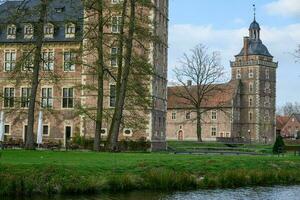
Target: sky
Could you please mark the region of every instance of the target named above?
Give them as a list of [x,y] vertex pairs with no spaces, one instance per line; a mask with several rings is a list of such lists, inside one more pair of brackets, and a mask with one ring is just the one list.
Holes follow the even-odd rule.
[[274,61],[279,62],[279,67],[277,71],[277,106],[283,105],[287,102],[293,102],[300,101],[300,63],[296,63],[292,54],[300,43],[300,0],[203,0],[169,0],[170,7],[169,20],[169,81],[174,81],[173,69],[177,66],[182,55],[200,43],[206,45],[210,51],[216,51],[220,52],[223,65],[229,74],[230,72],[230,61],[234,60],[234,55],[238,54],[242,48],[243,44],[243,37],[248,35],[248,30],[249,26],[253,20],[253,3],[256,3],[256,19],[259,23],[261,27],[261,39],[274,57]]

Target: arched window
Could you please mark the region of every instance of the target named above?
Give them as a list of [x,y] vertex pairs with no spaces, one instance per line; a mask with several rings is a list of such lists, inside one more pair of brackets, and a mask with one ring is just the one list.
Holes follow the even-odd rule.
[[50,23],[48,23],[44,25],[44,37],[47,38],[53,38],[54,30],[54,25]]
[[24,38],[27,39],[31,39],[33,36],[33,26],[30,24],[26,24],[24,27]]
[[74,38],[75,36],[76,31],[76,27],[75,24],[71,23],[67,23],[65,26],[65,37],[68,38]]
[[15,39],[16,37],[16,25],[12,24],[11,24],[7,26],[7,39]]

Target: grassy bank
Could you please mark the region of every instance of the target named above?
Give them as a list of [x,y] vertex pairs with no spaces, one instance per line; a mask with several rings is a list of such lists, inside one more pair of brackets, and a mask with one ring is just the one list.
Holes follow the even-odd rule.
[[289,156],[285,157],[267,156],[204,156],[141,153],[113,154],[107,153],[75,152],[3,151],[0,160],[0,191],[1,195],[13,195],[48,194],[97,193],[103,191],[126,191],[138,189],[151,190],[180,190],[204,188],[228,188],[246,186],[260,186],[278,184],[300,184],[300,157]]

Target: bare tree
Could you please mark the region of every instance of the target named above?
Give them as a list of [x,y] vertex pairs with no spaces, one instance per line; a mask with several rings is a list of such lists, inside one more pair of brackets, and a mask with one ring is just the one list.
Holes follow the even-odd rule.
[[290,115],[295,114],[300,113],[300,103],[296,102],[292,103],[293,102],[287,102],[287,103],[278,109],[278,113],[279,115],[292,116]]
[[[202,115],[208,111],[212,109],[212,108],[203,106],[204,103],[209,100],[210,97],[214,91],[222,89],[216,84],[223,80],[225,74],[224,69],[220,64],[219,54],[217,52],[209,53],[208,49],[205,45],[201,44],[191,50],[190,54],[184,54],[183,58],[180,61],[181,66],[174,69],[175,76],[180,85],[174,95],[181,99],[188,104],[192,106],[192,111],[196,113],[197,131],[197,135],[198,141],[202,142],[202,132],[201,127],[202,119]],[[214,107],[213,109],[218,109],[218,107]],[[220,110],[222,106],[220,102]]]
[[295,54],[294,55],[296,59],[297,62],[300,62],[300,46],[299,44],[296,50],[295,49]]

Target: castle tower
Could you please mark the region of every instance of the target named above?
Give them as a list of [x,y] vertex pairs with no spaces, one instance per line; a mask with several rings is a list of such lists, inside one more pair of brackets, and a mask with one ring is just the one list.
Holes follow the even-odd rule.
[[249,36],[244,38],[244,44],[240,53],[235,56],[235,61],[231,62],[232,74],[232,79],[241,81],[239,113],[238,116],[239,131],[236,135],[249,139],[251,136],[251,140],[262,143],[269,143],[274,141],[275,137],[275,125],[276,91],[276,70],[279,64],[273,61],[273,57],[269,52],[266,46],[262,43],[260,31],[260,26],[254,16],[254,20],[249,27]]

